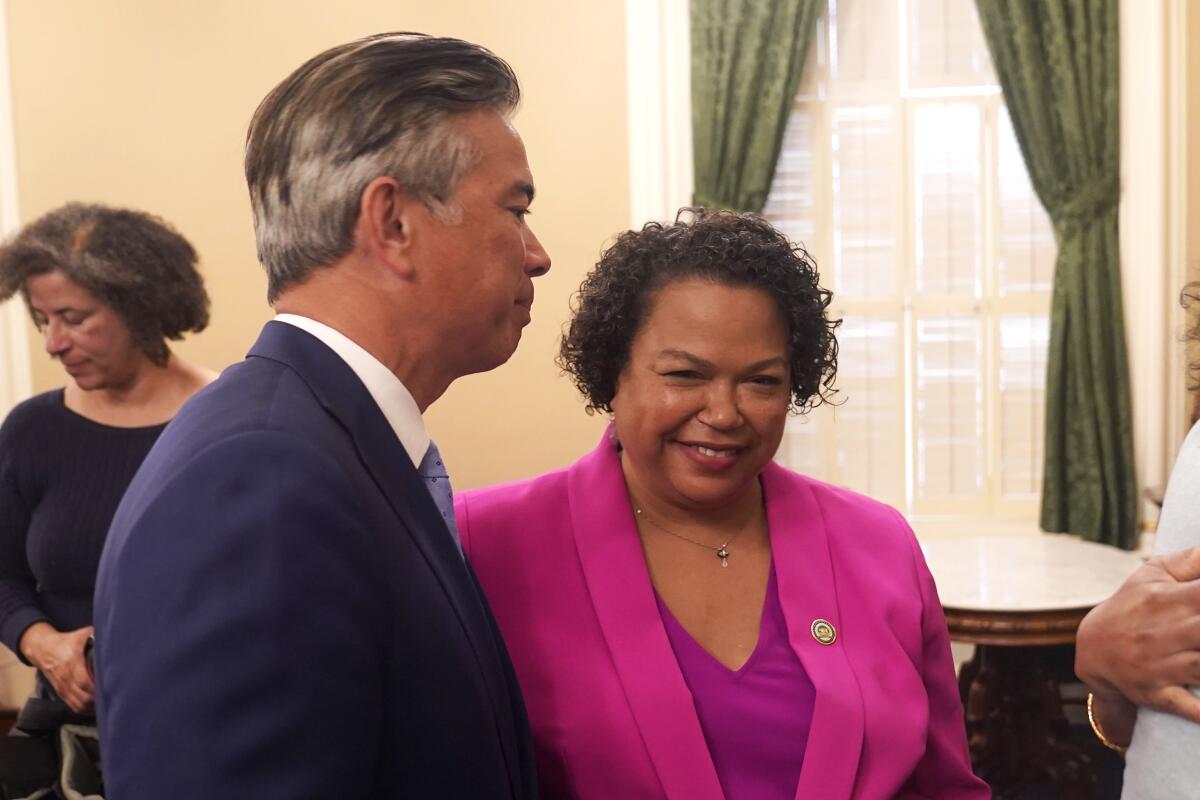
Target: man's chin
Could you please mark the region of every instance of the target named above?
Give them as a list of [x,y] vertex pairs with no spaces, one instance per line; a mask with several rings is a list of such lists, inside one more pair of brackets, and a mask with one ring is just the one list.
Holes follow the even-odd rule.
[[499,343],[491,343],[497,346],[489,348],[486,352],[481,350],[477,353],[477,357],[464,374],[474,374],[488,372],[502,366],[510,360],[515,353],[520,339],[520,331],[518,331],[508,346],[499,346]]

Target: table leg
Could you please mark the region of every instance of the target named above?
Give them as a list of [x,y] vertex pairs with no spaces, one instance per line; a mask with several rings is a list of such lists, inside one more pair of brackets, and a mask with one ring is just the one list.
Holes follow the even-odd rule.
[[1055,674],[1046,648],[1009,646],[979,645],[971,661],[964,665],[959,688],[963,692],[967,732],[974,766],[978,775],[992,785],[997,800],[1015,796],[1026,786],[1048,783],[1057,787],[1063,800],[1082,800],[1088,797],[1094,773],[1090,758],[1071,742]]
[[978,675],[981,661],[978,647],[977,646],[971,658],[962,664],[959,670],[958,681],[961,702],[966,709],[971,687]]

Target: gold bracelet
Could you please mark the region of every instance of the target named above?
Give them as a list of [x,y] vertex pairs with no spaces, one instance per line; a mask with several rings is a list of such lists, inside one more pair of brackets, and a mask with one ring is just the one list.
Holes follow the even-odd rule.
[[1123,754],[1127,752],[1129,746],[1123,746],[1115,743],[1108,739],[1101,730],[1095,717],[1093,709],[1094,694],[1089,692],[1087,699],[1087,716],[1092,730],[1098,740],[1106,747],[1112,750]]

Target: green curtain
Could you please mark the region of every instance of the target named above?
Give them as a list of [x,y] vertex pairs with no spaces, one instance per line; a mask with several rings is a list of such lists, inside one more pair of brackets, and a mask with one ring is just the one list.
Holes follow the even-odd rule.
[[691,0],[691,44],[695,205],[760,213],[766,202],[801,74],[824,0]]
[[1129,375],[1124,333],[1118,251],[1119,150],[1117,0],[976,0],[976,5],[1033,187],[1054,224],[1058,250],[1053,289],[1047,374],[1045,459],[1040,525],[1047,531],[1076,533],[1088,539],[1128,548],[1136,546],[1137,490],[1135,481]]

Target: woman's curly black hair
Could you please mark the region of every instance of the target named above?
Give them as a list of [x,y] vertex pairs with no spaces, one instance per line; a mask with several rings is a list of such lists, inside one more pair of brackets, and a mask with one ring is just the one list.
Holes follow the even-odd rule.
[[185,332],[203,330],[209,321],[209,299],[196,266],[197,256],[191,244],[164,221],[145,212],[72,202],[38,217],[0,248],[0,303],[20,291],[28,307],[27,279],[57,270],[115,310],[128,326],[134,343],[156,364],[165,366],[169,353],[165,339],[180,340]]
[[758,216],[728,211],[684,208],[671,226],[648,222],[641,230],[622,233],[585,279],[573,303],[573,317],[564,333],[556,363],[570,376],[586,399],[588,413],[611,412],[618,379],[627,362],[633,341],[643,323],[653,293],[674,281],[697,278],[729,286],[759,288],[775,299],[788,328],[791,381],[789,410],[803,413],[831,400],[836,371],[838,347],[834,333],[841,321],[827,318],[832,293],[820,287],[817,269],[810,255]]

